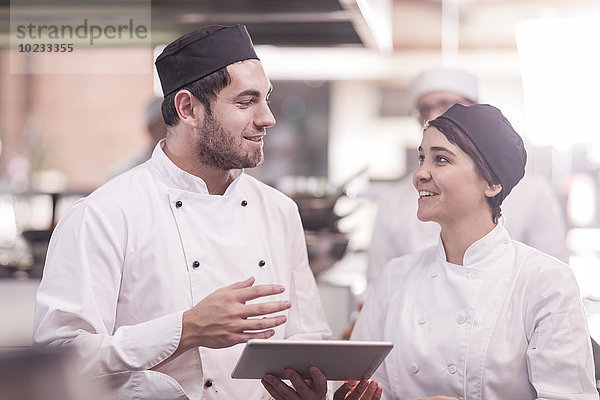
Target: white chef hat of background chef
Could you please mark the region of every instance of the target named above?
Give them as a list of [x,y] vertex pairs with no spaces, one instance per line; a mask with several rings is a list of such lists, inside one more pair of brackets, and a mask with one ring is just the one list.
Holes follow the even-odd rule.
[[429,93],[441,91],[450,92],[460,95],[473,103],[478,103],[479,99],[478,92],[478,81],[476,76],[466,71],[447,67],[437,66],[426,70],[421,73],[412,80],[409,86],[409,98],[411,109],[415,110],[419,99],[424,95]]

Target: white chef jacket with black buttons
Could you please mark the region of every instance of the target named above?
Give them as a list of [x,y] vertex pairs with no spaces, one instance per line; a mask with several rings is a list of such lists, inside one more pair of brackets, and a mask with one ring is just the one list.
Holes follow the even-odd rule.
[[[397,183],[384,193],[379,202],[379,209],[374,226],[368,254],[369,263],[367,272],[369,283],[374,283],[386,263],[391,259],[422,250],[435,244],[440,232],[440,226],[434,222],[422,222],[417,219],[418,195],[410,176]],[[564,219],[557,199],[550,184],[539,176],[527,174],[505,199],[502,205],[502,211],[505,227],[513,239],[524,243],[564,261],[568,261],[568,252],[566,246],[566,231]]]
[[417,253],[394,259],[388,263],[370,293],[359,317],[352,336],[353,340],[383,340],[393,342],[394,348],[373,377],[383,386],[383,399],[401,399],[422,398],[437,395],[455,397],[462,400],[599,399],[595,384],[591,346],[584,312],[577,285],[570,268],[558,260],[511,239],[503,226],[499,224],[492,231],[469,247],[464,256],[464,267],[447,262],[442,243]]
[[198,348],[189,351],[154,371],[150,369],[169,357],[178,346],[181,334],[183,312],[219,288],[255,276],[257,284],[282,284],[286,289],[283,294],[267,298],[271,300],[289,299],[292,304],[286,324],[276,328],[274,338],[319,339],[330,334],[319,299],[313,275],[309,268],[302,226],[295,203],[279,192],[242,172],[221,196],[209,195],[204,181],[177,168],[164,153],[160,142],[149,161],[115,178],[86,198],[74,204],[57,226],[51,239],[43,278],[37,295],[34,322],[34,343],[50,345],[74,344],[87,361],[87,368],[93,375],[107,375],[116,398],[139,399],[260,399],[269,397],[258,380],[232,380],[230,375],[244,345],[223,349]]

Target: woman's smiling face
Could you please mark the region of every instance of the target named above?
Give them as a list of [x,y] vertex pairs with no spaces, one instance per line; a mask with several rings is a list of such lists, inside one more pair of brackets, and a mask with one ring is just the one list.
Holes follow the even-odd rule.
[[490,189],[489,185],[478,173],[472,158],[458,146],[450,141],[437,128],[430,126],[424,131],[422,142],[418,149],[419,157],[419,166],[413,176],[413,183],[419,194],[417,217],[422,221],[434,221],[444,226],[481,213],[491,220],[491,210],[486,200],[486,190]]

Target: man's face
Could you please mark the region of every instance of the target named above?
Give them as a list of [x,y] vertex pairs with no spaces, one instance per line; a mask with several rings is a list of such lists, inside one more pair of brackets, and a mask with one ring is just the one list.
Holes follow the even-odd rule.
[[211,104],[211,114],[201,116],[200,133],[196,148],[196,152],[200,162],[225,171],[233,169],[250,168],[257,166],[263,161],[263,139],[266,134],[266,128],[275,126],[275,120],[268,105],[268,97],[272,89],[271,85],[264,71],[261,63],[257,60],[246,60],[227,66],[232,82],[218,93],[216,100]]
[[471,105],[473,103],[467,99],[455,93],[443,91],[437,91],[428,93],[420,97],[417,103],[417,110],[419,121],[423,126],[426,121],[435,119],[449,109],[453,104]]

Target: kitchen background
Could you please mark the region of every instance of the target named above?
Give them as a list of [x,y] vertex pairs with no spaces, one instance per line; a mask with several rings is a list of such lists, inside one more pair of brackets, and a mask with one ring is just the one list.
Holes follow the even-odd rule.
[[[30,341],[34,293],[42,273],[44,256],[51,230],[67,207],[76,199],[98,187],[109,178],[116,165],[148,146],[144,109],[149,100],[161,93],[151,62],[165,44],[200,25],[246,23],[273,86],[272,108],[278,123],[268,133],[265,144],[266,162],[249,172],[296,198],[303,212],[312,265],[335,337],[341,336],[365,290],[366,253],[377,208],[377,197],[391,184],[412,171],[421,129],[409,109],[407,85],[424,68],[442,64],[466,69],[480,77],[480,100],[499,106],[526,140],[529,156],[528,170],[548,178],[560,201],[567,226],[571,265],[578,278],[588,311],[591,333],[600,336],[596,300],[600,299],[600,233],[599,204],[600,128],[594,120],[600,103],[600,3],[596,0],[185,0],[168,1],[0,0],[0,277],[0,349],[26,346]],[[129,41],[76,48],[74,52],[38,55],[11,47],[10,28],[17,14],[50,24],[87,18],[109,21],[138,13],[144,14],[151,34],[144,45]],[[315,219],[324,225],[311,226]]]

